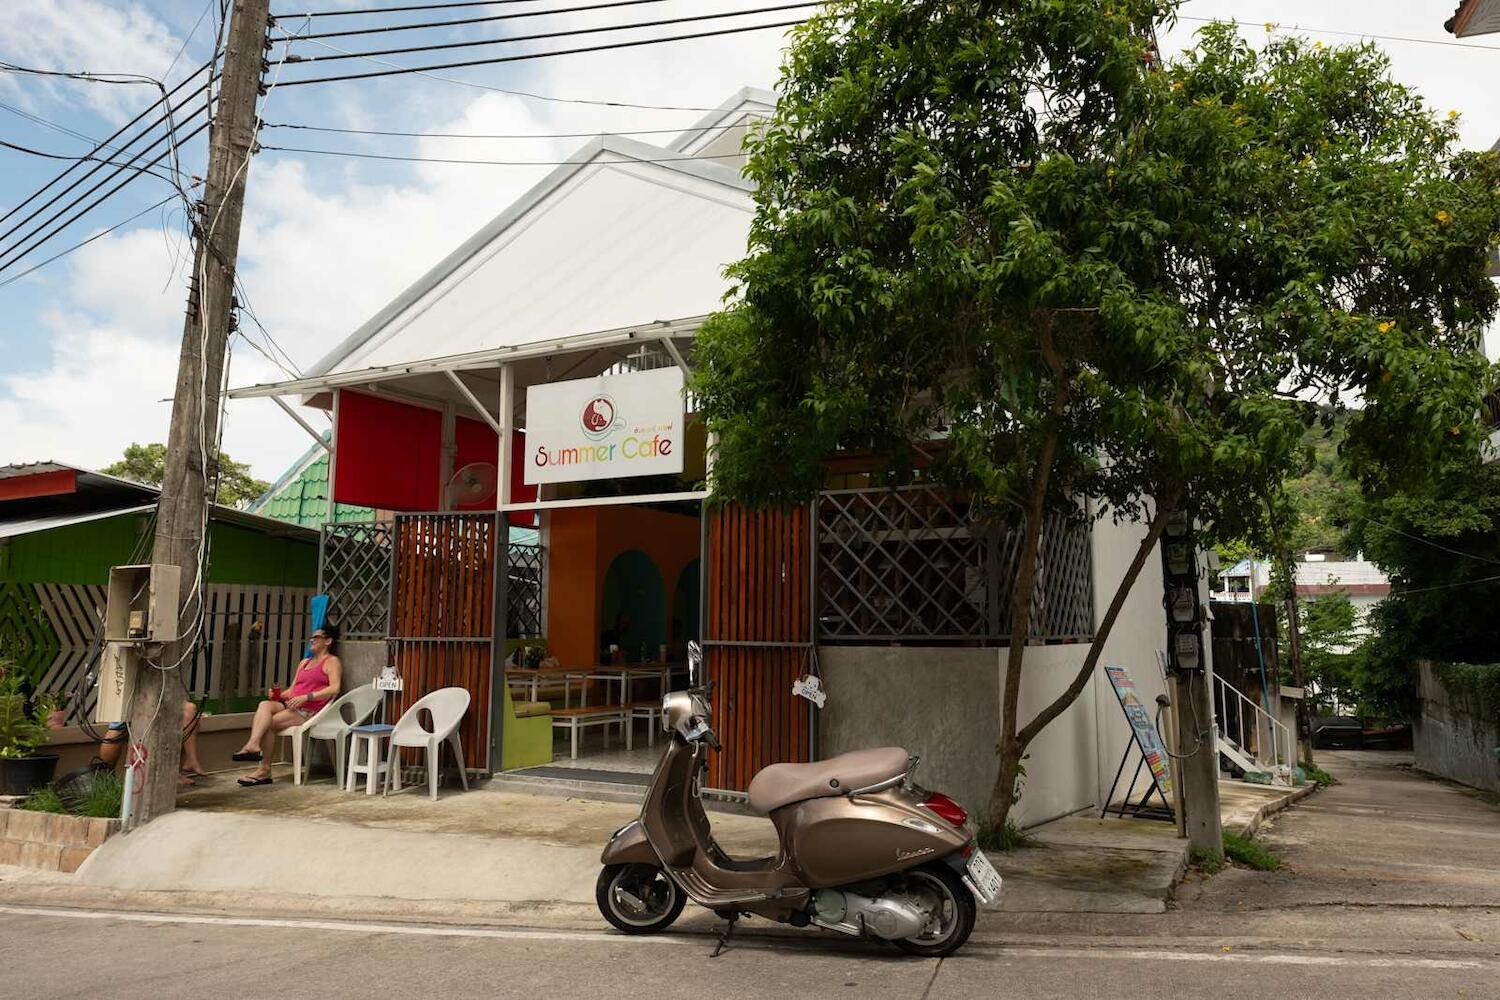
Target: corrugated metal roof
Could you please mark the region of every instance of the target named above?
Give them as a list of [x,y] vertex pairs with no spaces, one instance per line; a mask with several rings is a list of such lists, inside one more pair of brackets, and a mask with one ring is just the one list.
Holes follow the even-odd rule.
[[152,510],[155,504],[110,510],[55,515],[0,523],[0,538],[7,538],[65,527],[76,524],[119,516],[135,514]]
[[[254,504],[254,512],[261,516],[316,529],[327,520],[329,488],[328,483],[328,457],[321,447],[315,446],[314,452],[303,456],[301,469],[275,487]],[[375,513],[373,508],[336,504],[334,520],[339,523],[372,520]]]

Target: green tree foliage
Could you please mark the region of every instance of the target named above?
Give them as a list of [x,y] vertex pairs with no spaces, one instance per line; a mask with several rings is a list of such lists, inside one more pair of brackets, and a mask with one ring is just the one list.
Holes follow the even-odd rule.
[[1500,464],[1481,462],[1477,451],[1460,450],[1422,487],[1362,499],[1351,515],[1350,540],[1390,576],[1392,594],[1373,609],[1371,616],[1372,635],[1361,651],[1361,694],[1378,714],[1409,718],[1416,708],[1415,661],[1424,658],[1444,662],[1490,663],[1500,661],[1500,623],[1495,609],[1500,606]]
[[[152,486],[160,486],[164,474],[166,450],[165,445],[158,443],[143,445],[133,443],[126,448],[122,459],[100,470],[106,474],[117,476]],[[270,484],[252,477],[248,464],[234,461],[227,454],[219,452],[219,478],[216,502],[228,506],[243,508],[263,494]]]
[[[887,457],[895,479],[920,466],[1024,527],[999,734],[1000,775],[984,820],[1003,828],[1026,746],[1084,690],[1116,616],[1174,506],[1201,522],[1207,542],[1241,538],[1268,548],[1273,528],[1290,517],[1282,483],[1308,467],[1302,436],[1318,415],[1307,399],[1323,398],[1335,412],[1357,394],[1365,405],[1347,421],[1351,462],[1377,451],[1386,459],[1370,478],[1399,482],[1475,407],[1482,360],[1474,350],[1497,295],[1484,273],[1485,252],[1500,226],[1500,162],[1455,151],[1456,130],[1390,77],[1384,56],[1371,47],[1325,49],[1278,35],[1257,52],[1226,24],[1204,28],[1194,49],[1156,73],[1150,32],[1176,9],[1169,0],[1003,2],[916,0],[832,0],[797,30],[785,57],[776,114],[747,141],[757,206],[747,257],[729,269],[739,293],[701,332],[695,390],[717,445],[712,484],[717,495],[756,505],[801,502],[819,488],[830,452],[865,448]],[[1111,592],[1085,663],[1060,697],[1027,721],[1018,716],[1036,551],[1047,510],[1077,511],[1084,495],[1096,515],[1143,522],[1141,547]]]
[[[1358,702],[1357,666],[1359,658],[1356,648],[1359,644],[1357,611],[1346,593],[1338,591],[1312,597],[1299,603],[1299,630],[1304,676],[1313,690],[1311,708],[1315,714],[1331,714],[1335,701],[1341,705],[1352,705]],[[1282,645],[1282,661],[1288,660],[1287,643]]]

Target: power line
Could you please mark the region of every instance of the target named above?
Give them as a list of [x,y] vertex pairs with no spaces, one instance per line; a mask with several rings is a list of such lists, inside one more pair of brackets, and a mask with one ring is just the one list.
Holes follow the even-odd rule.
[[[20,243],[1,253],[0,257],[11,258],[0,264],[0,272],[13,266],[38,247],[46,243],[125,187],[140,177],[140,173],[132,174],[70,217],[38,238],[37,233],[101,187],[124,171],[118,170],[54,215],[26,237],[24,245]],[[147,165],[148,169],[175,153],[176,143],[174,142]],[[210,127],[211,123],[206,121],[180,141],[185,143]],[[169,198],[181,197],[190,203],[185,191],[180,190]],[[188,120],[192,120],[200,112],[195,112]]]
[[1449,547],[1414,534],[1393,527],[1366,515],[1357,515],[1363,520],[1384,530],[1406,538],[1413,541],[1462,557],[1485,563],[1500,565],[1500,560],[1478,555]]
[[[1500,46],[1435,39],[1429,39],[1412,36],[1391,35],[1322,28],[1304,27],[1299,25],[1285,26],[1267,21],[1268,30],[1278,30],[1284,32],[1302,32],[1379,40],[1496,51],[1500,51]],[[1225,22],[1224,18],[1213,18],[1178,15],[1176,20],[1204,23],[1216,23]],[[1244,29],[1250,26],[1246,24],[1238,24]]]
[[[369,153],[344,150],[317,149],[263,145],[260,150],[348,157],[352,158],[410,162],[504,166],[559,166],[575,161],[569,160],[485,160],[425,157]],[[629,162],[660,163],[738,158],[743,154],[732,153],[702,156],[688,155],[654,158],[634,158]]]
[[[0,140],[0,147],[27,154],[48,159],[73,161],[82,160],[93,160],[97,158],[88,155],[80,156],[73,154],[60,154],[37,149],[14,143],[4,140]],[[124,168],[146,173],[175,185],[175,181],[166,175],[154,171],[119,163],[107,158],[99,162],[115,164]]]
[[[90,151],[90,155],[94,155],[107,148],[122,153],[124,148],[116,147],[110,145],[152,112],[158,102],[154,102],[104,140],[96,142],[94,148]],[[51,187],[69,174],[79,164],[74,164],[45,184],[19,203],[0,216],[0,222],[2,222],[44,193]],[[176,94],[206,69],[212,70],[214,59],[210,59],[207,63],[195,70],[181,81],[166,94],[168,98]],[[209,86],[206,82],[200,90],[189,96],[188,100]],[[123,144],[127,147],[138,141],[139,137]],[[154,127],[155,123],[147,127],[147,130]],[[213,77],[211,71],[209,84]],[[158,123],[163,119],[158,118]]]
[[162,73],[162,79],[167,78],[188,47],[208,13],[219,0],[207,0],[197,19],[184,37],[182,44],[167,67]]
[[388,56],[460,49],[633,30],[707,21],[718,21],[730,18],[779,12],[818,5],[822,0],[803,0],[799,2],[729,12],[689,15],[618,25],[608,25],[511,36],[503,38],[471,40],[342,54],[306,56],[288,56],[287,61],[294,64],[307,64],[335,61],[366,56]]
[[[597,10],[666,2],[668,0],[609,0],[609,2],[595,3],[587,6],[529,11],[452,20],[423,22],[315,33],[295,36],[297,40],[309,41],[318,39],[404,31],[431,28],[444,28],[517,19],[560,15]],[[288,37],[274,40],[279,42],[292,40]]]
[[272,23],[288,19],[358,15],[365,16],[424,10],[500,6],[519,3],[539,2],[539,0],[461,0],[461,2],[428,3],[386,8],[342,9],[314,11],[297,14],[272,14]]
[[[135,153],[129,160],[122,164],[115,160],[101,161],[87,171],[0,235],[0,240],[8,239],[11,235],[57,203],[99,171],[108,163],[116,165],[117,169],[114,174],[107,175],[64,208],[33,230],[33,234],[108,182],[122,169],[134,164],[164,141],[170,142],[169,152],[176,149],[176,129],[184,126],[204,111],[208,110],[208,106],[194,111],[179,123],[171,122],[171,115],[208,88],[212,78],[198,89],[165,112],[143,130],[140,135],[130,140],[118,150],[122,156],[132,146],[146,138],[159,123],[170,122],[168,131]],[[74,168],[70,167],[38,190],[38,194],[65,176]],[[2,221],[36,198],[35,193],[0,219]],[[184,196],[179,179],[175,183],[180,194]],[[180,170],[174,174],[180,179]],[[159,158],[147,167],[159,162]],[[23,235],[22,240],[30,237]]]
[[432,70],[461,68],[508,63],[560,56],[630,48],[738,34],[754,31],[791,27],[804,23],[805,18],[787,21],[720,29],[709,31],[576,48],[523,54],[426,66],[397,68],[381,71],[304,79],[284,82],[281,86],[286,87],[427,72]]
[[0,281],[0,289],[24,278],[39,269],[115,231],[170,202],[177,197],[174,193],[120,222],[113,225],[17,274]]
[[[415,73],[423,78],[456,86],[546,103],[576,104],[574,105],[661,111],[711,112],[723,109],[703,106],[651,104],[599,99],[561,97],[536,92],[505,88],[479,82],[447,77],[419,69]],[[362,60],[372,64],[406,72],[412,70],[386,60],[362,56]],[[312,44],[334,51],[359,55],[348,50],[324,41],[313,39]]]
[[693,127],[626,130],[597,130],[582,132],[484,134],[472,133],[421,132],[409,131],[342,128],[293,123],[267,123],[263,127],[313,131],[327,133],[417,138],[436,138],[496,140],[567,139],[590,138],[602,135],[619,136],[701,133],[731,127],[720,124]]
[[[0,108],[40,126],[94,145],[96,149],[107,148],[115,152],[121,151],[119,147],[103,145],[95,138],[35,115],[0,100]],[[91,154],[73,154],[62,158],[73,160],[99,160],[100,158]],[[153,175],[171,183],[174,179],[163,173],[153,172]],[[103,162],[114,163],[119,162],[105,157]]]
[[1497,575],[1414,589],[1394,588],[1390,596],[1399,597],[1414,594],[1470,586],[1474,584],[1500,581],[1500,575]]

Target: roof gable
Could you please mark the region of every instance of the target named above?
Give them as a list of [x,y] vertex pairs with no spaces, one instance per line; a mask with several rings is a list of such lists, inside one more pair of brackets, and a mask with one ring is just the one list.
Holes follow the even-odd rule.
[[752,185],[728,166],[617,136],[596,138],[417,281],[309,370],[315,375],[523,344],[657,320],[700,315],[717,309],[726,287],[722,267],[743,255],[753,210]]

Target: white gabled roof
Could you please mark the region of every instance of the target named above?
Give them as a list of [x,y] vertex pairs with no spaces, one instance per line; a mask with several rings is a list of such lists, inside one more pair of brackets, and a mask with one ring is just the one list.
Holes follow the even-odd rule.
[[391,302],[309,370],[309,376],[336,374],[439,357],[516,347],[588,333],[706,314],[718,309],[728,285],[722,269],[744,255],[753,209],[752,186],[725,164],[621,137],[608,136],[595,139]]
[[773,92],[759,88],[745,87],[685,131],[669,145],[670,150],[701,156],[712,156],[737,166],[743,164],[744,157],[730,158],[739,154],[748,126],[769,117],[774,111],[777,99]]

